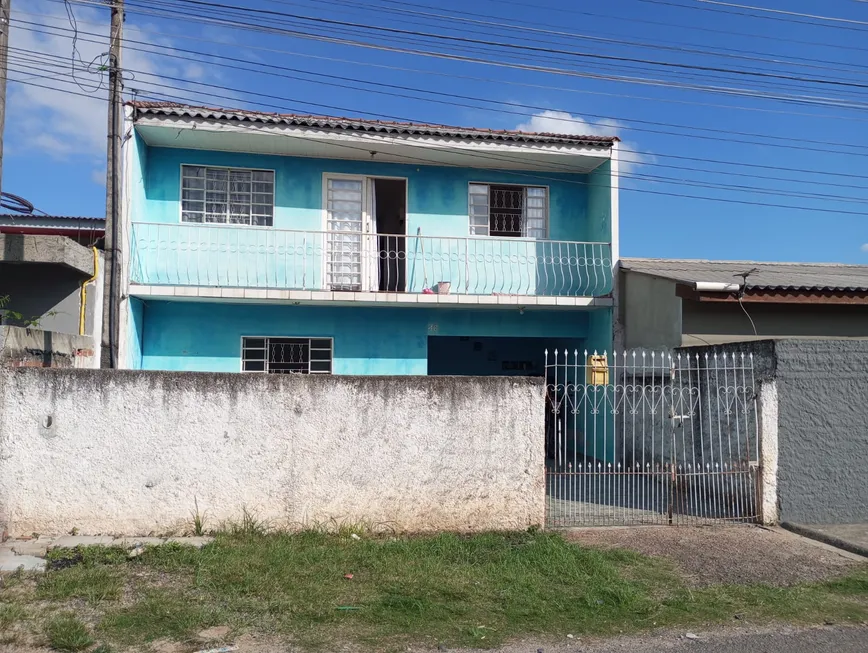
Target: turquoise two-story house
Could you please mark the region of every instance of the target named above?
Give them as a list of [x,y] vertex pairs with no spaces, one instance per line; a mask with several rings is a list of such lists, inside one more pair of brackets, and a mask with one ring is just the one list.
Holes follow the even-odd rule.
[[127,105],[121,230],[122,270],[119,352],[120,366],[132,369],[376,375],[542,375],[545,349],[611,350],[613,334],[613,266],[617,259],[618,187],[617,139],[612,137],[542,134],[201,108],[174,104],[138,102]]

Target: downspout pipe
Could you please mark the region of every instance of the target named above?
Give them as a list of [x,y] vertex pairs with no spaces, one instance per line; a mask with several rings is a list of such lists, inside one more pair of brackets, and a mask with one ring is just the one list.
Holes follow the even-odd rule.
[[79,335],[85,335],[86,325],[87,286],[96,280],[99,274],[99,256],[97,247],[92,247],[93,253],[93,275],[82,283],[80,294],[80,308]]

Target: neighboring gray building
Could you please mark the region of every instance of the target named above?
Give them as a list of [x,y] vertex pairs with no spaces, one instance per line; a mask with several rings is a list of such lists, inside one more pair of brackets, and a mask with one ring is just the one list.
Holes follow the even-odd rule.
[[773,338],[868,338],[868,266],[830,264],[625,258],[620,261],[620,320],[623,330],[622,347],[627,348],[665,348]]
[[101,333],[102,299],[102,252],[92,247],[84,247],[67,236],[0,233],[0,325],[29,326],[56,333],[95,336]]

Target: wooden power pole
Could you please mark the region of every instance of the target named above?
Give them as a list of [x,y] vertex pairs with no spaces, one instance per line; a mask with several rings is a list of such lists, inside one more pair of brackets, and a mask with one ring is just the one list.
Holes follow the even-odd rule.
[[123,0],[107,0],[111,8],[110,46],[109,51],[109,89],[107,151],[106,213],[104,251],[104,288],[101,368],[118,368],[118,352],[121,279],[119,278],[122,253],[119,235],[120,205],[120,182],[122,134],[122,89],[123,85],[121,64],[123,23],[124,17]]
[[3,135],[5,124],[6,102],[7,75],[8,65],[8,45],[10,26],[11,0],[0,0],[0,190],[2,188]]

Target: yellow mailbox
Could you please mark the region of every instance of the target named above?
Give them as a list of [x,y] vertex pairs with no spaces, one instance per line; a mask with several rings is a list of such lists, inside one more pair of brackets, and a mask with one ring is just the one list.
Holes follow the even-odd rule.
[[609,371],[607,359],[607,354],[601,355],[589,355],[587,369],[587,383],[590,385],[608,385],[609,381]]

